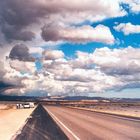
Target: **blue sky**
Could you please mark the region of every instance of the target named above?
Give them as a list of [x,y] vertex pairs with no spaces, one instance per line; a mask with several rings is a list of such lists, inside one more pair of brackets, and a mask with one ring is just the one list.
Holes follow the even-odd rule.
[[88,95],[90,96],[95,96],[96,98],[96,96],[113,98],[140,98],[139,93],[139,89],[125,89],[125,90],[118,92],[111,91],[104,93],[99,93],[101,94],[97,93],[93,93],[95,94],[92,93]]
[[125,48],[129,46],[134,46],[132,47],[139,48],[140,46],[140,34],[133,34],[127,35],[127,36],[122,33],[124,32],[118,32],[114,29],[113,28],[116,24],[117,23],[127,23],[129,22],[135,25],[139,25],[140,23],[140,14],[136,14],[130,13],[129,14],[123,17],[113,18],[112,19],[108,19],[98,22],[91,24],[94,28],[95,27],[100,24],[107,26],[110,28],[112,33],[117,40],[118,38],[119,43],[116,42],[115,44],[111,45],[109,45],[101,43],[95,43],[95,42],[83,44],[75,44],[67,43],[62,45],[57,48],[61,50],[68,56],[73,56],[77,50],[87,52],[93,52],[96,48],[100,48],[106,46],[110,48]]

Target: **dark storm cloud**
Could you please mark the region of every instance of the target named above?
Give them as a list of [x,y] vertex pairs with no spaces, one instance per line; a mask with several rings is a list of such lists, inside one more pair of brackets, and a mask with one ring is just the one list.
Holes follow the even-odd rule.
[[64,38],[61,39],[60,35],[59,34],[59,26],[58,28],[54,27],[53,28],[50,26],[44,26],[42,29],[42,33],[41,34],[42,38],[46,41],[51,41],[49,40],[54,41],[62,40]]
[[30,7],[34,4],[31,5],[31,2],[33,1],[29,1],[25,0],[26,1],[18,0],[3,0],[5,1],[0,1],[0,21],[1,29],[6,39],[11,40],[24,40],[22,41],[32,40],[35,36],[35,35],[32,31],[28,30],[25,30],[26,27],[35,22],[36,22],[36,18],[38,17],[37,12],[39,11],[36,11],[35,7]]
[[[32,28],[32,24],[39,24],[42,22],[43,18],[48,17],[48,15],[54,11],[56,10],[50,10],[53,8],[49,6],[47,6],[47,2],[45,2],[45,5],[42,1],[38,0],[1,0],[0,3],[0,23],[1,29],[6,39],[15,40],[21,40],[25,41],[33,39],[35,35],[32,30],[35,30]],[[26,30],[26,27],[29,27],[29,30]],[[31,25],[31,29],[30,27]]]
[[35,39],[35,34],[33,32],[29,31],[23,31],[25,30],[22,31],[20,27],[11,25],[4,24],[2,27],[2,29],[1,29],[6,38],[6,39],[11,41],[12,40],[19,40],[28,41],[33,39],[34,37]]
[[0,1],[1,9],[1,14],[3,22],[5,22],[9,24],[9,25],[26,26],[38,21],[38,18],[42,17],[47,13],[47,9],[46,9],[45,5],[44,5],[39,1],[41,0],[3,0],[5,1]]
[[0,81],[0,91],[6,89],[10,87],[14,87],[14,85],[7,83],[6,83],[2,81]]
[[29,50],[27,46],[23,44],[19,44],[15,46],[14,46],[11,51],[9,55],[9,58],[15,60],[13,59],[17,59],[21,61],[34,61],[34,59],[29,52]]

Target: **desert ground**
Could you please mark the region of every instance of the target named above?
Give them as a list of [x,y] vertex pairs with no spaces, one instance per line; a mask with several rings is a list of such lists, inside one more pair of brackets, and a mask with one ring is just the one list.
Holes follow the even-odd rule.
[[20,130],[25,123],[27,119],[30,115],[32,113],[33,109],[16,109],[16,104],[6,103],[0,103],[0,140],[10,140],[18,131],[19,130]]
[[92,111],[102,112],[107,113],[119,115],[134,117],[136,117],[140,118],[140,103],[126,103],[120,102],[122,103],[98,103],[90,105],[80,105],[75,107],[77,108],[84,109]]

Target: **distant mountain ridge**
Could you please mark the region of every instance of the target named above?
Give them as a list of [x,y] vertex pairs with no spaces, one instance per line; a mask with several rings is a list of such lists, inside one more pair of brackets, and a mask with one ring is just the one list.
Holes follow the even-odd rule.
[[30,96],[16,96],[4,95],[0,95],[0,101],[41,101],[45,99],[50,100],[59,100],[57,101],[62,100],[69,100],[73,101],[80,100],[106,100],[110,101],[123,102],[140,102],[140,98],[110,98],[100,97],[96,97],[80,96],[64,96],[66,97],[57,96],[52,98],[51,96],[42,97]]
[[114,98],[116,97],[112,98],[100,97],[95,97],[81,96],[65,96],[67,97],[63,97],[62,99],[67,100],[104,100],[117,101],[128,101],[128,102],[133,101],[136,102],[134,101],[139,102],[140,100],[140,98]]

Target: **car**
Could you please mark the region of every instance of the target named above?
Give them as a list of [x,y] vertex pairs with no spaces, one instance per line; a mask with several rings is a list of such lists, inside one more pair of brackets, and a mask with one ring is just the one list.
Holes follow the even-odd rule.
[[28,103],[24,103],[23,106],[23,108],[30,108],[30,104]]

